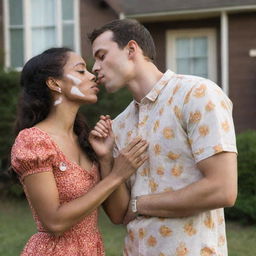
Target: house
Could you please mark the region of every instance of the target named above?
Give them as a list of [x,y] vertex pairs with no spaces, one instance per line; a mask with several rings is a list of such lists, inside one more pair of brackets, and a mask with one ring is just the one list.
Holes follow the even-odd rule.
[[229,95],[234,105],[234,119],[237,133],[250,129],[256,129],[256,4],[256,0],[195,0],[191,1],[185,0],[101,0],[1,0],[0,9],[1,14],[0,21],[3,25],[0,30],[0,46],[3,50],[2,59],[6,67],[21,67],[26,60],[45,49],[52,46],[68,46],[81,53],[88,61],[92,61],[91,50],[86,34],[90,32],[95,28],[113,19],[122,18],[131,18],[139,20],[149,29],[155,41],[157,49],[157,56],[156,63],[163,72],[168,68],[178,73],[193,74],[206,77],[216,82]]

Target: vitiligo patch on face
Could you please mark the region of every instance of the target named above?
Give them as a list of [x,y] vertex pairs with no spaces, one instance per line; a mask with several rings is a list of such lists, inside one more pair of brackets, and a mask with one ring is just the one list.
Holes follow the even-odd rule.
[[61,97],[59,98],[54,102],[54,106],[55,106],[61,103],[62,102],[62,98]]
[[83,81],[78,78],[70,74],[67,74],[67,77],[73,81],[75,85],[75,86],[74,85],[71,89],[71,94],[79,96],[86,96],[78,89],[80,88],[75,87],[77,86]]
[[83,81],[78,78],[70,74],[67,74],[67,77],[73,81],[75,85],[78,85]]
[[85,96],[77,87],[73,86],[71,89],[71,94],[81,96]]

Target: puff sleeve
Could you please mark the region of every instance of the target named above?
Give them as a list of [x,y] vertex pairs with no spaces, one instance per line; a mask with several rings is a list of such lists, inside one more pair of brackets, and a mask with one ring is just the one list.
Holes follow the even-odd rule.
[[11,163],[12,167],[19,177],[21,181],[27,176],[33,174],[43,172],[51,172],[52,170],[56,155],[56,151],[52,142],[50,138],[47,134],[35,129],[31,128],[29,129],[25,129],[20,132],[16,139],[11,152]]

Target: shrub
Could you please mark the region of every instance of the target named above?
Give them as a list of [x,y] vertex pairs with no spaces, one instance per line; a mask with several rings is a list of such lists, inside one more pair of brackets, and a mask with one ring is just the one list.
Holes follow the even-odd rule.
[[242,133],[237,136],[238,160],[238,195],[236,203],[234,207],[225,210],[227,218],[239,221],[243,223],[256,223],[256,131],[248,131],[243,133]]

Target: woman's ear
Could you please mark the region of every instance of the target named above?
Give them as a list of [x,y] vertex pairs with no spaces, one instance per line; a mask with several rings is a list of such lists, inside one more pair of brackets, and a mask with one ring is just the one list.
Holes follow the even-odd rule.
[[61,93],[61,86],[60,88],[59,83],[56,79],[49,77],[46,82],[47,85],[50,90],[56,92]]

